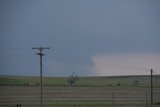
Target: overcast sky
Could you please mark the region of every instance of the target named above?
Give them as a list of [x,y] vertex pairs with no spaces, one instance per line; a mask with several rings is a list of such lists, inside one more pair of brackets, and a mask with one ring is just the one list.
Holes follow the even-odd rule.
[[160,4],[160,0],[0,0],[0,75],[39,75],[39,58],[35,54],[37,51],[30,49],[33,47],[46,46],[52,49],[43,52],[47,55],[44,58],[44,76],[67,76],[75,72],[76,75],[83,76],[97,76],[120,75],[140,75],[149,74],[149,69],[153,68],[156,74],[160,74]]

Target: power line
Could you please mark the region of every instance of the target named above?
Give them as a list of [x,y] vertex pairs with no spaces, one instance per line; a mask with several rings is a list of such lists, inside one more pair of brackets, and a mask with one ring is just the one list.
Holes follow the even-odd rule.
[[0,48],[8,51],[15,50],[19,50],[23,51],[27,49],[30,50],[30,48],[26,48],[22,47],[24,48],[20,47],[0,47]]
[[[53,58],[54,58],[54,61],[56,61],[64,63],[71,63],[78,64],[89,65],[93,65],[93,63],[85,60],[72,59],[61,57],[46,56],[46,57]],[[150,69],[135,67],[125,66],[117,65],[109,64],[107,65],[103,63],[96,63],[98,66],[110,68],[119,69],[127,69],[132,70],[130,69],[135,70],[140,70],[147,71]]]

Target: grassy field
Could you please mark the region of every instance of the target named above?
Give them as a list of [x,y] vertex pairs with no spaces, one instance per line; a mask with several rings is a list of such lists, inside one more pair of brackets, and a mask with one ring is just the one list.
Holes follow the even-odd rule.
[[[45,107],[114,107],[149,107],[150,103],[150,85],[149,76],[122,76],[120,77],[79,77],[79,79],[71,87],[67,82],[67,78],[65,77],[45,77],[44,80],[44,91],[43,89],[44,95],[44,103]],[[0,107],[16,107],[16,104],[22,104],[22,107],[39,107],[40,101],[39,77],[33,77],[11,76],[0,76]],[[155,76],[154,79],[154,107],[159,107],[160,100],[160,76]],[[139,83],[135,85],[134,81],[139,81]],[[117,86],[118,83],[120,83],[120,86]]]
[[[150,87],[150,76],[116,76],[114,77],[79,77],[79,80],[76,81],[74,85],[75,86],[85,87],[86,86],[97,87],[113,86],[117,86],[118,83],[120,83],[120,86],[125,87]],[[39,77],[34,77],[16,76],[0,76],[0,86],[29,86],[27,85],[38,86],[39,84]],[[43,78],[43,85],[46,86],[68,86],[69,84],[67,82],[67,77],[47,77]],[[160,75],[155,75],[153,79],[154,87],[159,88],[160,88]],[[133,83],[136,81],[138,81],[138,84]]]

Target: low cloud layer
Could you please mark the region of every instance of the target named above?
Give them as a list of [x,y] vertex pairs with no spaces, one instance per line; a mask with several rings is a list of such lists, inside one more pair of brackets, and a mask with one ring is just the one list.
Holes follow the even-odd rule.
[[95,75],[100,76],[106,76],[123,75],[149,75],[150,73],[150,69],[152,69],[154,70],[154,74],[160,74],[160,58],[160,54],[156,54],[150,53],[151,54],[145,53],[136,53],[134,54],[110,54],[112,55],[102,54],[96,55],[92,57],[92,61],[94,65],[94,66],[91,70]]

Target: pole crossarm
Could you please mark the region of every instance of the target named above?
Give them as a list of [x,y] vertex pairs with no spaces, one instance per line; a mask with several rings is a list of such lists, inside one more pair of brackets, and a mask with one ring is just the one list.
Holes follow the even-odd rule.
[[39,49],[37,50],[44,49],[51,49],[48,47],[35,47],[31,49]]

